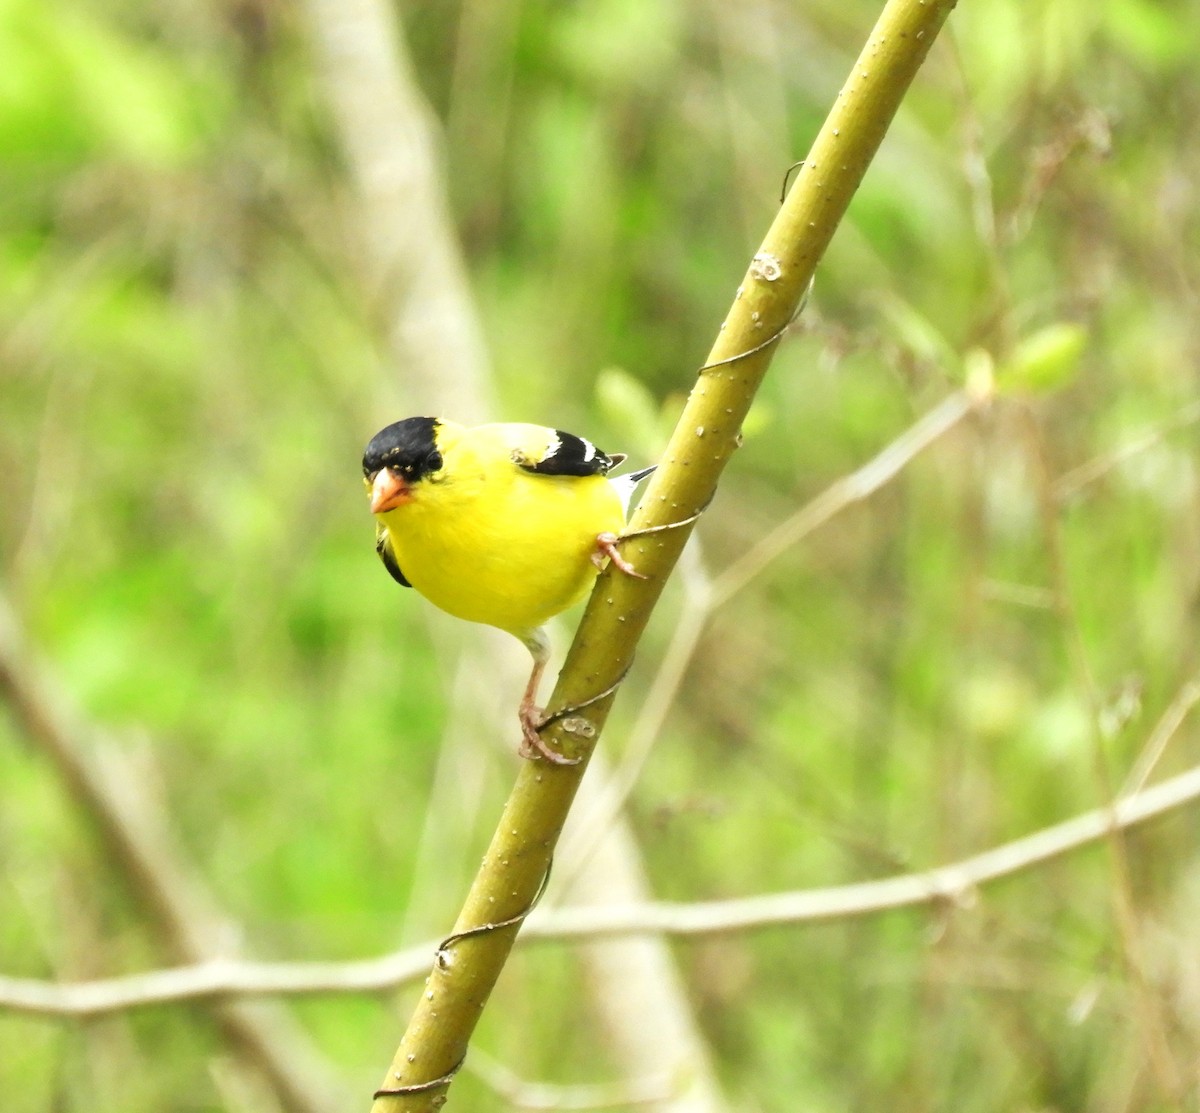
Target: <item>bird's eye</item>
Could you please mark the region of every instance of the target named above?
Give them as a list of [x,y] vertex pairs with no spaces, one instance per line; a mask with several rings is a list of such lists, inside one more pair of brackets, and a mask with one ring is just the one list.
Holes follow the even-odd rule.
[[425,462],[427,471],[435,471],[440,469],[443,464],[443,459],[439,451],[433,450],[427,457]]

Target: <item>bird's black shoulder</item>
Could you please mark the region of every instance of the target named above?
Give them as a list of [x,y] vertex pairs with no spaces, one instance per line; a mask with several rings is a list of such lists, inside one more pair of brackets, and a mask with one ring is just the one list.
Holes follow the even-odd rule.
[[515,456],[517,464],[525,471],[543,475],[578,476],[605,475],[626,458],[623,454],[606,454],[586,439],[562,430],[553,430],[551,442],[544,456],[536,462]]
[[386,466],[401,472],[412,480],[442,468],[442,457],[437,444],[438,419],[431,417],[410,417],[387,426],[372,438],[364,451],[362,462],[363,474],[369,477]]
[[376,545],[376,551],[388,573],[402,586],[411,588],[411,584],[404,574],[399,565],[385,529],[379,528],[377,532]]

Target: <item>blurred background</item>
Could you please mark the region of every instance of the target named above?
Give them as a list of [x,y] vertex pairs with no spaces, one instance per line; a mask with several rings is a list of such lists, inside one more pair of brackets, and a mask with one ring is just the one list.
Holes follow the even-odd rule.
[[[451,924],[517,769],[515,716],[526,652],[511,638],[465,628],[394,585],[377,563],[358,465],[363,444],[382,424],[413,413],[535,421],[573,430],[640,463],[655,458],[778,201],[785,169],[804,155],[881,7],[873,0],[400,4],[210,0],[163,3],[0,0],[0,539],[7,711],[0,716],[0,974],[67,981],[116,976],[220,954],[279,960],[355,959],[433,940]],[[1197,465],[1200,124],[1200,7],[1156,0],[963,0],[934,49],[822,264],[805,318],[781,346],[718,496],[652,622],[601,747],[636,776],[621,816],[625,873],[643,896],[687,902],[866,881],[957,861],[1200,763],[1195,722],[1200,525]],[[943,905],[651,945],[703,1097],[650,1099],[663,1109],[1160,1110],[1195,1106],[1200,1035],[1200,814],[1188,809]],[[391,993],[324,995],[247,1008],[157,1005],[80,1022],[0,1008],[0,1092],[5,1110],[343,1109],[368,1104],[420,982]],[[450,1103],[456,1109],[565,1108],[585,1084],[639,1084],[611,1017],[635,998],[616,973],[579,992],[587,948],[542,942],[513,955]],[[720,577],[759,540],[958,391],[972,373],[999,388],[871,493],[780,552]],[[29,699],[66,720],[39,730]]]

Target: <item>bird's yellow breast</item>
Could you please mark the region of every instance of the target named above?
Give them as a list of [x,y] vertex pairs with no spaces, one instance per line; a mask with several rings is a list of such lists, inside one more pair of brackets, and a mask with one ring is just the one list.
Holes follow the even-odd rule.
[[463,619],[492,625],[517,634],[536,628],[583,597],[594,581],[598,569],[591,559],[600,532],[620,533],[625,513],[616,491],[604,476],[563,476],[532,474],[514,463],[514,454],[536,462],[545,452],[548,431],[537,426],[493,425],[466,430],[446,422],[437,433],[444,466],[412,486],[410,501],[381,515],[399,566],[413,587],[443,610]]

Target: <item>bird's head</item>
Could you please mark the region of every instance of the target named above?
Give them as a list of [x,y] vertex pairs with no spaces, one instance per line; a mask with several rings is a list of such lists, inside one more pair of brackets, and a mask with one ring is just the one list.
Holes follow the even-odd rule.
[[372,513],[381,514],[411,501],[413,485],[442,468],[443,460],[436,437],[441,422],[432,417],[411,417],[389,425],[374,436],[365,448],[362,462],[364,483],[370,495]]

